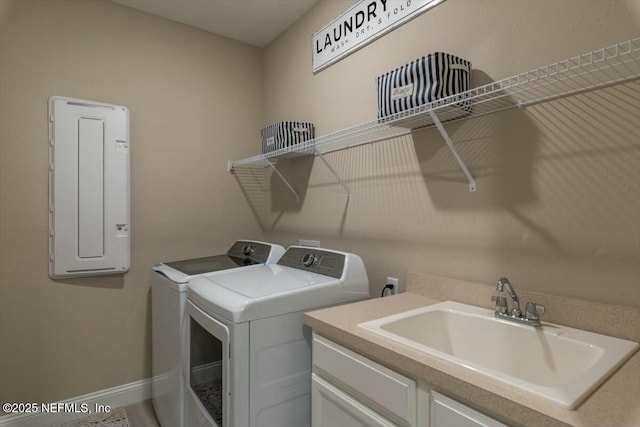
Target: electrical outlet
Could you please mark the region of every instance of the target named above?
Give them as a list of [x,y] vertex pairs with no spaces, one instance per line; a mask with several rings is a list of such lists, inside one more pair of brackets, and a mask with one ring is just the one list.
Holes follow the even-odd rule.
[[395,294],[398,293],[399,282],[398,278],[388,276],[386,279],[386,283],[384,284],[395,286],[390,291],[391,294]]

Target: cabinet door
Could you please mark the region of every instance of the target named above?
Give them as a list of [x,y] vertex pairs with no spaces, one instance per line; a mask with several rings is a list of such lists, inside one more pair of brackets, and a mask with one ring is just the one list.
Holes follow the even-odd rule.
[[396,425],[381,416],[315,374],[312,374],[312,427],[397,427]]
[[431,393],[430,418],[431,418],[430,427],[507,427],[507,426],[454,400],[433,391]]

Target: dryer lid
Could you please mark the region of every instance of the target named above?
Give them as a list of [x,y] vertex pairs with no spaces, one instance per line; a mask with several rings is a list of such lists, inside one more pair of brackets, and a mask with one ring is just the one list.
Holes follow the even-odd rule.
[[249,258],[241,258],[229,255],[218,255],[212,256],[164,263],[169,267],[188,276],[203,274],[209,272],[224,270],[241,266],[253,265],[259,263]]
[[[242,274],[229,274],[207,277],[203,277],[204,280],[250,299],[256,299],[289,293],[300,289],[307,288],[330,282],[339,282],[339,280],[312,272],[297,270],[277,265],[270,265],[236,272]],[[215,294],[209,293],[211,298],[215,299]]]
[[195,276],[203,274],[216,272],[259,264],[277,262],[285,250],[281,246],[258,241],[238,240],[231,247],[226,254],[222,254],[192,259],[188,259],[156,264],[153,266],[153,270],[164,275],[172,281],[176,283],[186,283]]
[[280,265],[261,265],[250,268],[240,269],[209,276],[197,276],[190,281],[187,292],[187,297],[206,312],[215,313],[235,323],[301,311],[315,307],[319,304],[324,305],[335,304],[336,294],[342,294],[342,281],[315,273],[303,271]]

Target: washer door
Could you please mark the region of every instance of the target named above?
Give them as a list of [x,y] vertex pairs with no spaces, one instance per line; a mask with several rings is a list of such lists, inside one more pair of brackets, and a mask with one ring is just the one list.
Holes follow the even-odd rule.
[[187,332],[189,342],[186,348],[188,353],[186,359],[187,364],[186,379],[189,389],[188,394],[187,425],[228,427],[229,412],[229,330],[227,326],[211,317],[190,302],[188,302],[185,316]]

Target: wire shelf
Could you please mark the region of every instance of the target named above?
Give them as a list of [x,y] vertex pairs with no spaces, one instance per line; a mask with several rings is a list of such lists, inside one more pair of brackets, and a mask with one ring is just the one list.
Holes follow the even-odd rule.
[[436,126],[434,115],[442,122],[456,121],[489,114],[516,107],[524,107],[560,98],[640,79],[640,37],[607,47],[596,50],[475,88],[460,94],[447,97],[404,112],[318,137],[295,146],[281,149],[236,161],[229,162],[229,169],[240,167],[269,166],[279,160],[326,153],[406,135],[413,130]]

